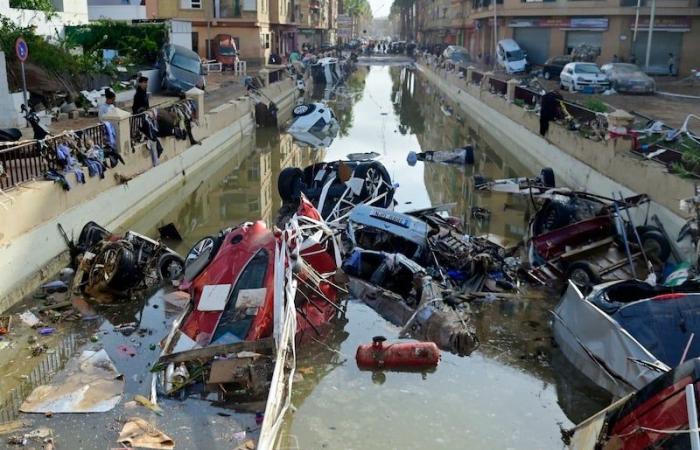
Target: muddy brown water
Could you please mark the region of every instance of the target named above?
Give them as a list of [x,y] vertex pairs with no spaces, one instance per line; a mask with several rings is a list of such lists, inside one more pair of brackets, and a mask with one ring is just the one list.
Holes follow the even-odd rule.
[[[399,331],[358,300],[349,300],[346,318],[333,324],[327,336],[298,349],[297,371],[301,376],[293,388],[293,411],[286,416],[280,448],[297,449],[553,449],[562,448],[560,427],[568,427],[604,406],[610,399],[573,369],[553,344],[549,311],[557,304],[557,291],[524,287],[522,297],[505,300],[490,299],[471,305],[470,316],[483,345],[468,358],[444,353],[437,369],[428,373],[364,372],[357,368],[354,358],[356,348],[378,334],[394,339]],[[525,232],[528,209],[526,200],[503,194],[474,193],[470,187],[473,174],[502,177],[531,174],[482,130],[473,128],[460,110],[416,73],[397,65],[362,66],[330,100],[341,123],[340,135],[329,148],[321,151],[296,147],[289,135],[264,129],[227,151],[127,226],[153,236],[157,227],[173,221],[185,239],[170,246],[184,254],[197,239],[245,221],[262,219],[270,225],[281,202],[275,185],[281,168],[343,158],[350,152],[376,151],[398,187],[396,209],[408,210],[446,203],[457,203],[451,212],[463,219],[472,234],[492,233],[515,243]],[[240,441],[241,431],[255,438],[257,431],[254,414],[265,407],[261,404],[242,412],[215,405],[195,394],[184,400],[162,400],[163,417],[141,407],[124,406],[136,393],[148,396],[150,383],[149,368],[159,353],[150,348],[165,336],[176,313],[165,307],[162,289],[131,304],[99,307],[100,321],[75,325],[86,349],[105,347],[126,381],[124,400],[112,412],[101,414],[39,416],[19,415],[29,427],[50,426],[61,448],[113,448],[124,418],[142,416],[174,439],[179,449],[231,449]],[[476,144],[476,163],[472,168],[419,163],[412,167],[405,162],[408,151],[454,148],[469,143]],[[125,336],[113,330],[115,324],[136,321],[146,332]],[[473,218],[472,207],[490,210],[489,218]],[[134,347],[136,356],[123,356],[118,346]],[[99,336],[99,343],[88,342],[92,334]]]

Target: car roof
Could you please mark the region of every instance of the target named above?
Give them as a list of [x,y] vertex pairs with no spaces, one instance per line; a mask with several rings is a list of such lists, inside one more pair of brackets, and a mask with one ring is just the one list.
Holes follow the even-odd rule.
[[504,39],[499,41],[499,43],[506,51],[511,50],[520,49],[520,47],[516,41],[512,39]]

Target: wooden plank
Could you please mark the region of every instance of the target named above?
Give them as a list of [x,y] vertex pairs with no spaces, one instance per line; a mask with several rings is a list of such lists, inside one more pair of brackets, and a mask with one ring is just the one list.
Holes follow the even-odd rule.
[[598,248],[606,245],[610,245],[613,241],[613,237],[609,237],[602,240],[594,242],[564,253],[558,258],[563,259],[568,259],[574,256],[577,256],[587,252]]
[[265,350],[272,350],[274,347],[274,341],[272,337],[268,337],[255,341],[244,341],[231,344],[212,346],[161,356],[154,366],[154,368],[171,363],[177,363],[198,360],[208,361],[220,354],[235,353],[243,351],[262,352]]

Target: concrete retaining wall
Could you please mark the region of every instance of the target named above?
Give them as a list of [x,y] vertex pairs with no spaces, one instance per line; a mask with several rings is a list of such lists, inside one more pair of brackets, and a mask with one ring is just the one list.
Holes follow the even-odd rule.
[[[69,235],[77,237],[86,221],[94,220],[109,229],[115,229],[155,202],[172,189],[254,131],[255,125],[252,102],[247,97],[230,101],[205,114],[198,127],[193,128],[195,137],[201,140],[201,145],[189,146],[188,141],[179,141],[172,138],[161,139],[164,149],[159,166],[152,167],[149,153],[144,144],[137,145],[134,153],[124,155],[127,164],[108,171],[105,179],[88,178],[86,184],[78,185],[73,182],[71,191],[66,192],[53,183],[42,181],[25,185],[9,193],[10,200],[4,199],[6,207],[0,227],[0,312],[6,309],[32,291],[50,275],[67,263],[67,248],[58,230],[59,222]],[[290,79],[267,87],[264,93],[278,104],[281,110],[290,109],[295,97],[294,86]],[[74,181],[73,175],[67,175],[68,181]],[[118,181],[128,179],[125,184]]]
[[539,116],[507,101],[504,97],[492,94],[473,84],[468,85],[452,73],[417,63],[417,68],[465,112],[470,122],[477,125],[508,149],[511,155],[535,174],[543,167],[552,167],[556,173],[557,179],[574,189],[579,189],[607,196],[620,191],[627,195],[635,193],[648,193],[653,200],[651,213],[656,213],[665,224],[669,233],[675,235],[684,222],[679,206],[680,199],[693,195],[694,188],[691,182],[671,174],[661,165],[651,161],[644,161],[630,153],[631,142],[623,138],[602,142],[592,141],[570,131],[558,124],[552,123],[546,140],[539,135]]

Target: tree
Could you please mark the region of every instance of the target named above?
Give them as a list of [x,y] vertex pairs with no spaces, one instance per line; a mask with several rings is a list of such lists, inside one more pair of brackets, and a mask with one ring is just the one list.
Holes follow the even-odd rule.
[[372,12],[368,0],[345,0],[344,5],[347,14],[351,17],[352,23],[352,34],[355,35],[359,34],[359,27],[362,22],[368,22],[372,20]]
[[390,16],[399,17],[399,35],[402,40],[414,39],[413,32],[415,20],[414,10],[415,0],[394,0],[391,7]]
[[51,0],[10,0],[10,8],[35,10],[50,13],[56,12],[54,6]]

